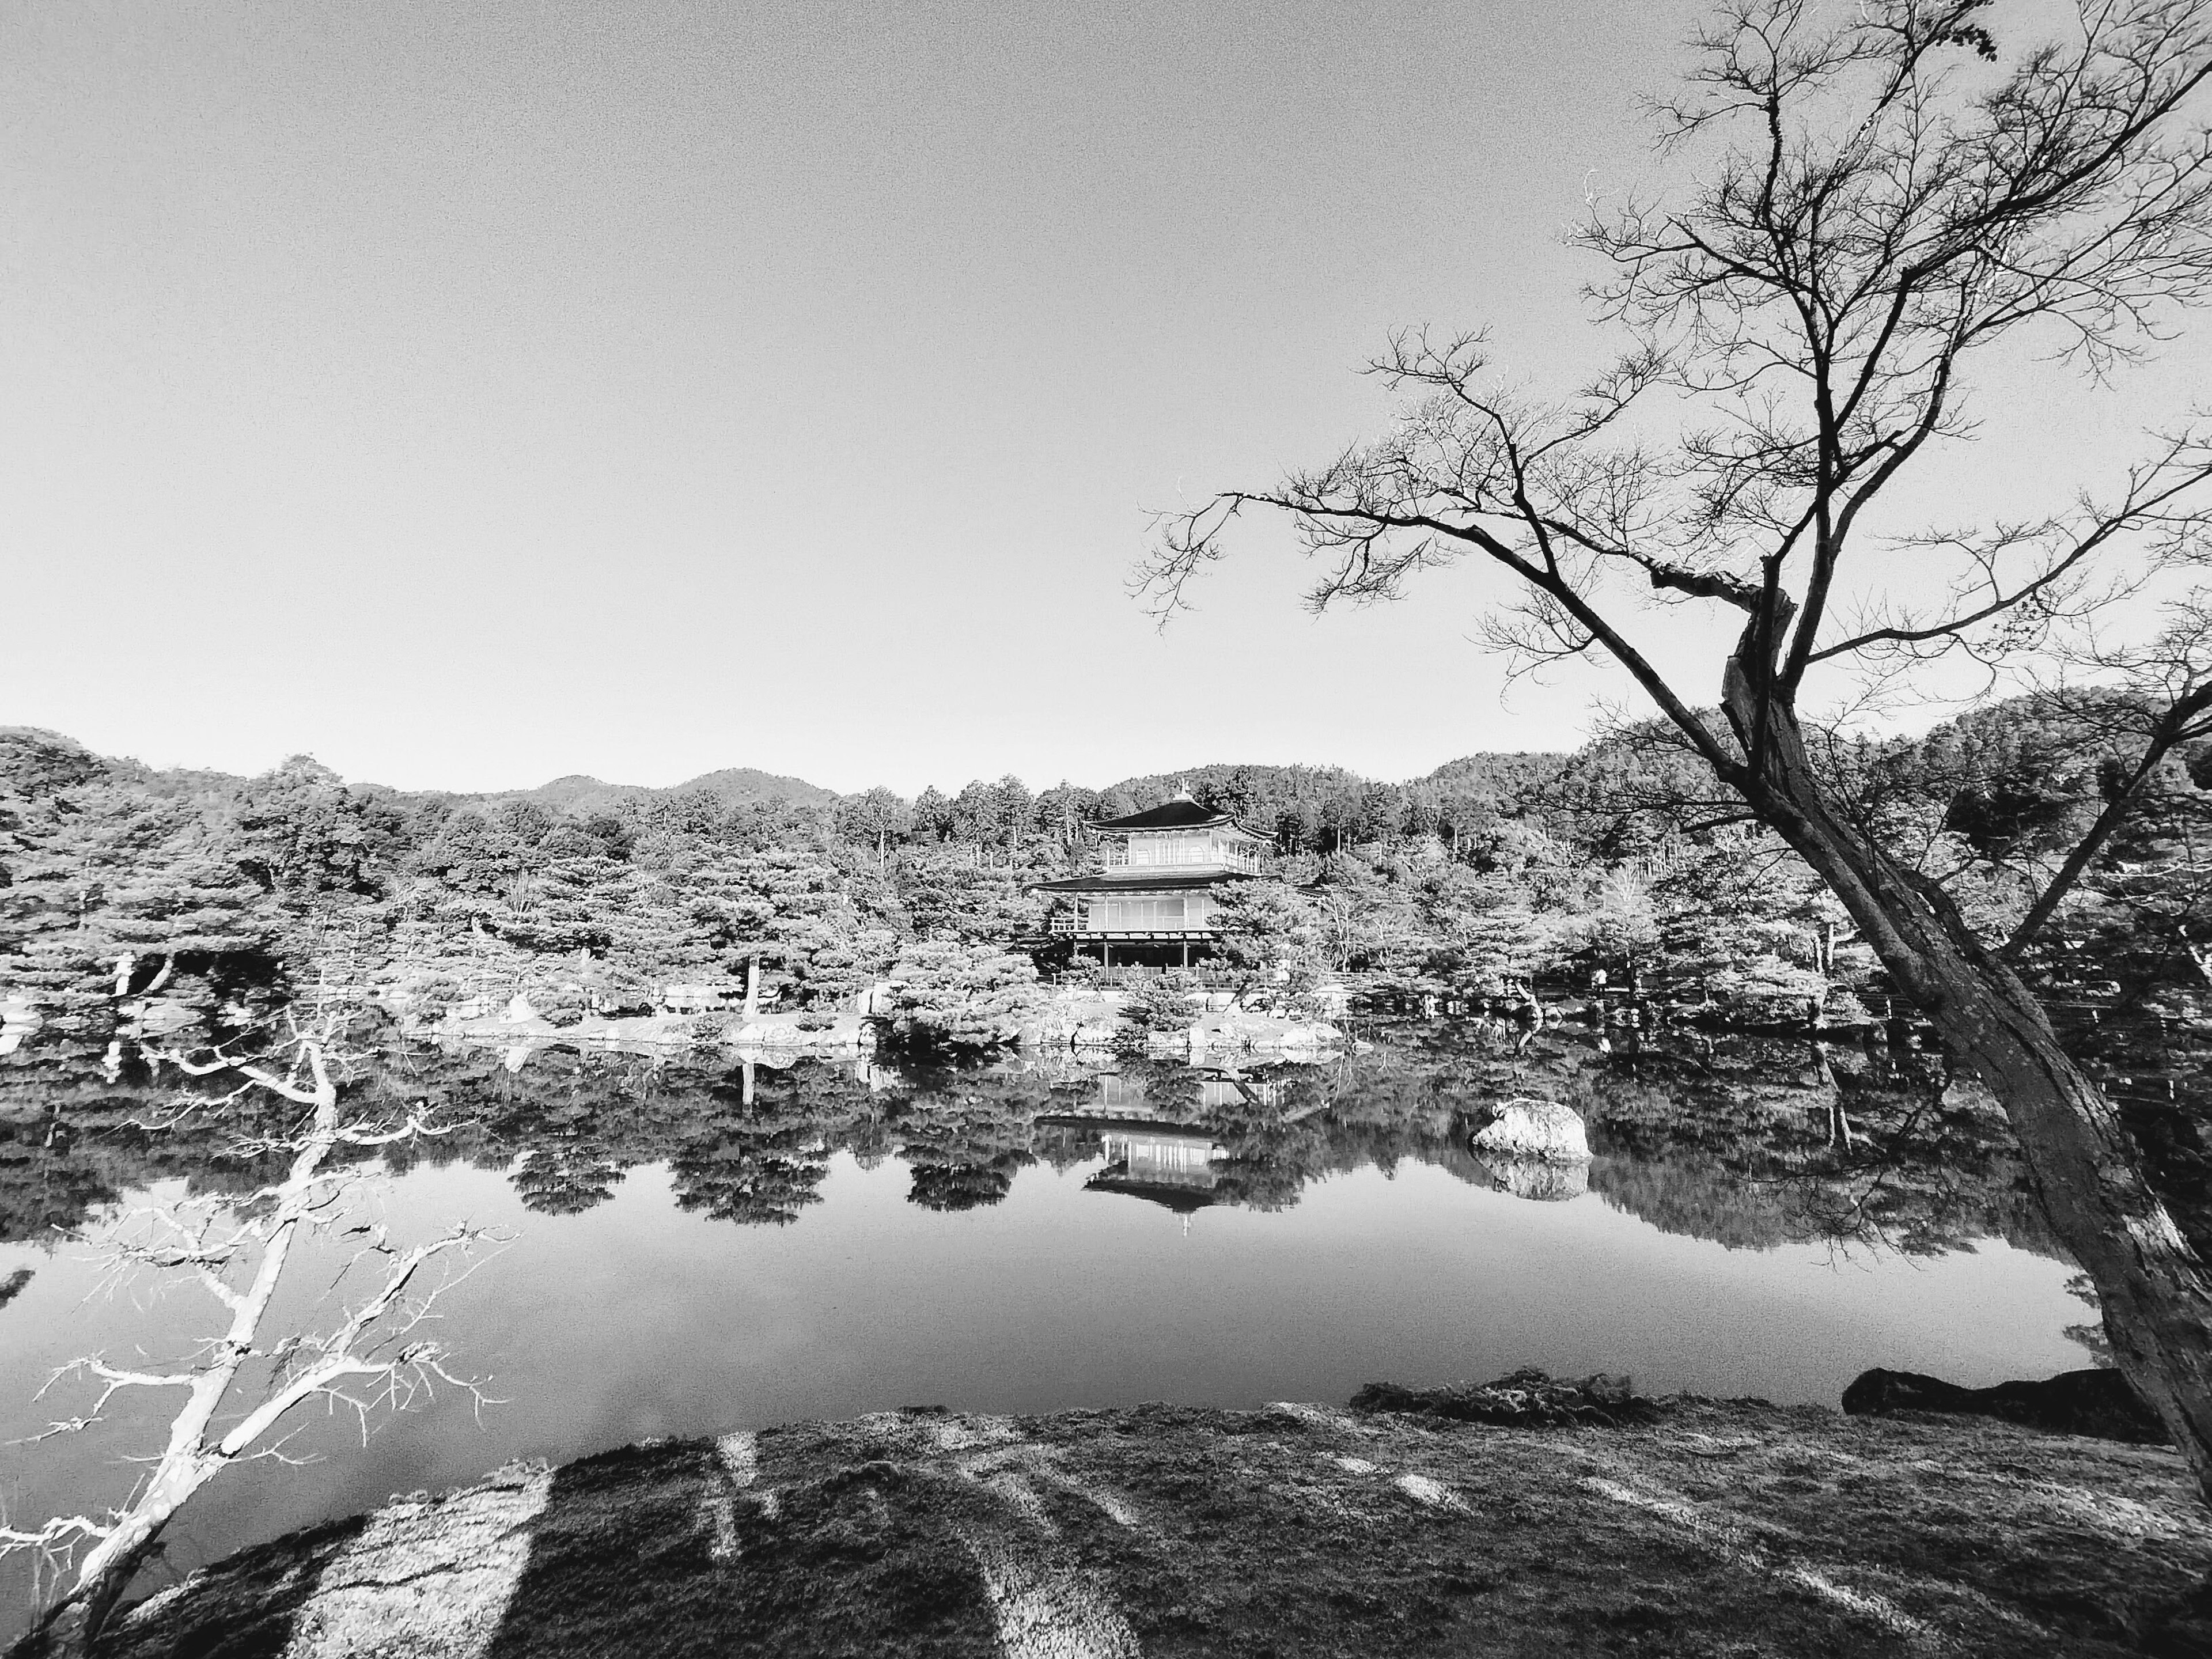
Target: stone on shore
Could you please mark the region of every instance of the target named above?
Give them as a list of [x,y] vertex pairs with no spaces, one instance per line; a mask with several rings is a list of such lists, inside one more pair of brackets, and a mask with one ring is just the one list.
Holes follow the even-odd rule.
[[1583,1121],[1573,1109],[1559,1103],[1528,1097],[1515,1097],[1497,1106],[1492,1121],[1473,1135],[1471,1144],[1477,1154],[1497,1153],[1513,1158],[1586,1162],[1590,1157]]
[[1663,1409],[1658,1401],[1635,1395],[1631,1377],[1601,1372],[1577,1381],[1556,1380],[1541,1370],[1525,1369],[1485,1384],[1459,1383],[1419,1390],[1389,1383],[1369,1383],[1350,1402],[1352,1411],[1434,1417],[1502,1426],[1617,1425],[1655,1420]]
[[827,1019],[817,1013],[759,1014],[726,1028],[722,1041],[739,1048],[789,1048],[854,1053],[873,1045],[875,1036],[866,1017],[848,1010]]
[[2093,1369],[2069,1371],[2046,1379],[2004,1382],[1988,1388],[1966,1388],[1921,1374],[1877,1368],[1863,1372],[1842,1394],[1843,1410],[1848,1414],[1877,1416],[1905,1411],[1991,1417],[2048,1432],[2083,1435],[2139,1443],[2169,1444],[2164,1424],[2118,1370]]

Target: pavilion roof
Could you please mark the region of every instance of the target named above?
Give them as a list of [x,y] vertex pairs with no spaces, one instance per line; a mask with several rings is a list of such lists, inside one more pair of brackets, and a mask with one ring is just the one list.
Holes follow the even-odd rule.
[[1061,892],[1173,893],[1202,890],[1247,878],[1250,872],[1234,870],[1218,870],[1207,873],[1164,874],[1153,872],[1142,866],[1132,868],[1123,866],[1112,872],[1030,884],[1035,890]]
[[1140,811],[1100,822],[1094,827],[1102,833],[1152,830],[1195,829],[1227,825],[1247,835],[1255,834],[1237,823],[1231,814],[1205,805],[1187,795],[1179,795]]
[[1186,1214],[1222,1201],[1222,1195],[1212,1188],[1176,1185],[1114,1175],[1110,1169],[1092,1176],[1085,1183],[1085,1190],[1122,1194],[1157,1204],[1172,1211]]

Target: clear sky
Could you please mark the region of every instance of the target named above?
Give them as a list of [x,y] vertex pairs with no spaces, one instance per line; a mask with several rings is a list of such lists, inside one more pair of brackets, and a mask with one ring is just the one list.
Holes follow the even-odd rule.
[[[303,750],[350,775],[408,787],[514,787],[572,771],[656,785],[731,764],[792,773],[844,791],[1000,775],[1091,782],[1212,760],[1316,761],[1399,779],[1476,749],[1566,747],[1586,730],[1601,676],[1500,694],[1500,668],[1468,641],[1484,577],[1439,577],[1411,604],[1313,621],[1297,605],[1301,576],[1265,532],[1200,592],[1201,611],[1159,636],[1124,590],[1147,511],[1321,459],[1375,422],[1379,395],[1352,373],[1395,324],[1496,322],[1508,366],[1551,379],[1586,367],[1575,285],[1590,272],[1558,241],[1590,188],[1619,189],[1650,165],[1634,94],[1664,87],[1698,7],[1670,0],[1030,3],[1029,0],[403,0],[45,6],[0,0],[0,714],[156,763],[258,770]],[[2031,441],[1996,497],[2132,424],[2134,406],[2029,382],[2011,402]],[[2170,395],[2212,362],[2202,352],[2153,377]]]

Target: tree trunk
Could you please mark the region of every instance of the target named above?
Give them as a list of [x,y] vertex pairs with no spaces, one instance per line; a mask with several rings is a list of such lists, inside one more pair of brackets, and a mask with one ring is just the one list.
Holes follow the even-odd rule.
[[[1831,804],[1808,761],[1794,712],[1770,703],[1766,712],[1766,765],[1746,791],[1762,816],[1832,887],[1898,985],[1990,1090],[2007,1114],[2051,1227],[2096,1287],[2116,1363],[2162,1419],[2212,1504],[2212,1279],[2142,1176],[2140,1154],[2106,1097],[2065,1052],[2038,999],[2007,962],[1976,938],[1945,892],[1863,838]],[[1758,709],[1746,677],[1732,660],[1724,694],[1727,711],[1748,750]]]

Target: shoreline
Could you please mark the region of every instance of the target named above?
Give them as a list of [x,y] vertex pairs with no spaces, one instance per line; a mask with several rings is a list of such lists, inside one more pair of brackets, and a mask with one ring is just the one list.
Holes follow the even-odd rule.
[[136,1659],[179,1651],[434,1656],[645,1652],[1076,1655],[1569,1653],[2191,1653],[2212,1629],[2177,1611],[2212,1572],[2212,1524],[2179,1456],[2167,1449],[2034,1432],[1986,1419],[1844,1416],[1826,1408],[1686,1397],[1644,1402],[1608,1423],[1516,1427],[1288,1402],[1247,1412],[1157,1405],[1021,1418],[921,1408],[690,1440],[641,1443],[553,1468],[519,1464],[438,1498],[418,1494],[239,1553],[140,1603],[112,1625],[101,1652]]

